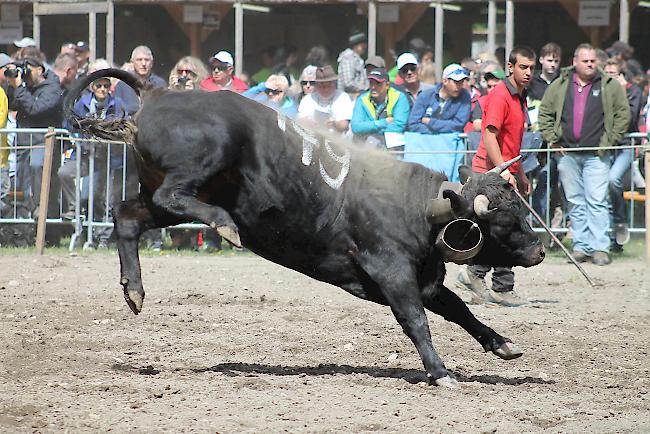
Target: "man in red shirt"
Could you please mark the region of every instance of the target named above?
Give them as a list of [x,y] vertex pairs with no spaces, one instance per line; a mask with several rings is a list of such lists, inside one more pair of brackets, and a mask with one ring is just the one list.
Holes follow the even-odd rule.
[[[509,76],[498,85],[486,98],[481,128],[482,132],[481,139],[477,152],[472,162],[472,168],[474,172],[484,173],[498,165],[519,155],[525,127],[528,122],[525,90],[532,78],[536,61],[536,56],[533,50],[524,46],[517,46],[510,52],[507,68]],[[484,302],[490,302],[512,307],[521,305],[526,303],[514,293],[514,274],[510,267],[495,267],[492,278],[492,289],[487,289],[485,278],[491,267],[474,265],[462,270],[457,279],[459,286],[470,291]],[[527,196],[531,191],[531,185],[518,161],[500,175],[515,188]]]
[[204,80],[199,85],[201,89],[212,92],[213,91],[230,90],[237,93],[241,93],[248,89],[247,85],[233,74],[234,68],[234,60],[231,54],[226,51],[220,51],[209,60],[209,64],[212,69],[212,75]]

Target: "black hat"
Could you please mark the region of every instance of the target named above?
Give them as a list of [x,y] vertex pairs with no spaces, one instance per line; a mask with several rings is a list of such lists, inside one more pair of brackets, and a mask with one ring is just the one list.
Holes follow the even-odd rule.
[[349,46],[353,46],[358,44],[367,42],[367,37],[365,33],[361,32],[354,32],[354,33],[350,35],[348,40]]

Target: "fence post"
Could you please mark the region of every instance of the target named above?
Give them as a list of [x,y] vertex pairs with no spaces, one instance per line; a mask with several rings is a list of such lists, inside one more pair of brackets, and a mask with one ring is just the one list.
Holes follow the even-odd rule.
[[[648,192],[648,186],[646,182],[645,197],[645,234],[646,256],[646,266],[650,268],[650,198]],[[648,168],[650,168],[650,146],[647,146],[644,153],[645,155],[646,180],[650,179],[648,176]]]
[[43,168],[41,188],[39,204],[39,209],[36,239],[36,255],[43,255],[45,241],[46,223],[49,201],[50,184],[55,137],[54,128],[50,126],[45,136],[45,152]]

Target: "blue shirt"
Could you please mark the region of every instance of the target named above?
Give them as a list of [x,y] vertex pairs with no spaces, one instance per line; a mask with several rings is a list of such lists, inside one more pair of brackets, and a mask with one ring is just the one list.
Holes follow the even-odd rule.
[[[408,124],[408,131],[418,132],[424,134],[432,134],[458,132],[463,132],[464,125],[469,121],[471,109],[471,98],[468,90],[462,89],[458,97],[445,100],[441,99],[439,94],[442,84],[438,84],[432,89],[428,89],[423,91],[417,96],[409,117]],[[428,124],[422,123],[421,119],[425,117],[431,118]]]

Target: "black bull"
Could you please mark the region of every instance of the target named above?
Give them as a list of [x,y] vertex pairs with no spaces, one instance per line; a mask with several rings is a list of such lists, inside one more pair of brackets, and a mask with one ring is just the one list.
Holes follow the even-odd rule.
[[[140,313],[144,297],[138,252],[138,239],[145,230],[196,221],[208,224],[234,245],[243,245],[264,258],[343,289],[360,298],[389,306],[401,327],[416,346],[430,381],[451,387],[455,384],[432,344],[425,308],[463,327],[483,348],[506,360],[523,354],[507,339],[476,319],[461,299],[444,286],[445,263],[433,244],[443,224],[430,222],[428,207],[446,177],[419,165],[400,162],[385,154],[365,151],[309,131],[257,103],[231,92],[206,93],[200,92],[146,91],[143,104],[133,123],[74,119],[81,129],[104,138],[122,138],[133,146],[141,187],[139,198],[120,203],[113,212],[125,299],[134,314]],[[542,261],[545,251],[525,220],[514,191],[497,174],[473,175],[459,194],[446,190],[454,215],[475,220],[487,238],[474,262],[490,265],[532,266]],[[102,70],[89,75],[72,90],[66,102],[67,113],[83,88],[99,77],[111,76],[122,79],[138,92],[142,86],[134,76],[119,70]],[[490,210],[478,217],[473,204],[478,194],[488,197]]]

